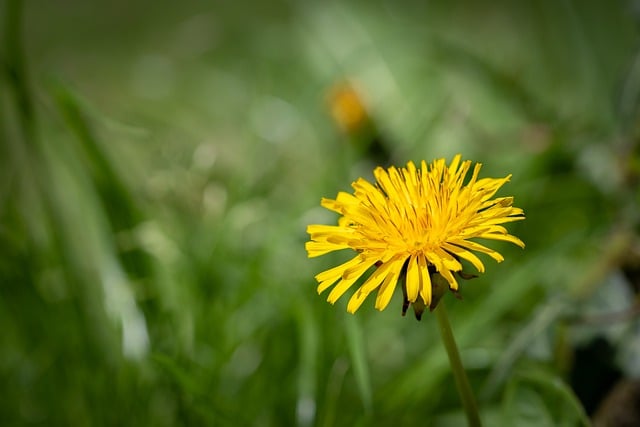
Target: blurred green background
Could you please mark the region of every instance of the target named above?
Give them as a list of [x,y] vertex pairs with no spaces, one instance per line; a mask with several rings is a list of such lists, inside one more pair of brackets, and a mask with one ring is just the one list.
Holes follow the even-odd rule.
[[[513,195],[528,219],[508,227],[528,245],[525,250],[494,242],[507,260],[498,266],[486,257],[487,273],[462,285],[463,301],[447,296],[452,325],[487,425],[585,425],[595,415],[601,420],[632,415],[633,404],[609,411],[602,401],[621,387],[637,399],[640,364],[638,203],[639,199],[640,4],[636,1],[416,2],[204,1],[165,2],[4,0],[0,4],[0,364],[0,425],[123,425],[310,426],[463,425],[464,418],[433,316],[401,318],[401,294],[381,313],[368,300],[355,316],[345,313],[346,298],[333,307],[316,294],[314,275],[350,255],[340,253],[309,260],[304,250],[307,223],[334,223],[337,216],[319,207],[320,197],[333,197],[359,175],[369,178],[377,160],[367,142],[377,136],[394,165],[458,154],[483,164],[483,177],[514,176],[499,195]],[[333,90],[347,80],[358,90],[375,132],[342,131],[330,114]]]

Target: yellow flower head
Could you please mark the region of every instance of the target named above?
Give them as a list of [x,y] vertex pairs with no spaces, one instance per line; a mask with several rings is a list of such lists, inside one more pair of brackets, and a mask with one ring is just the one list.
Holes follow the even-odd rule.
[[330,112],[336,122],[345,133],[350,134],[356,133],[370,124],[370,118],[366,107],[360,95],[352,85],[345,83],[334,87],[330,94],[329,101]]
[[485,253],[498,262],[504,259],[499,253],[470,239],[478,238],[508,241],[524,248],[524,242],[509,234],[501,224],[524,219],[523,210],[512,206],[513,197],[493,198],[498,189],[510,179],[511,175],[500,179],[477,178],[482,164],[475,164],[470,179],[465,183],[472,161],[461,161],[461,155],[456,155],[448,167],[443,159],[436,160],[429,165],[423,160],[419,169],[410,161],[405,168],[375,168],[374,175],[377,182],[373,184],[362,178],[353,183],[354,194],[340,192],[335,200],[323,198],[320,205],[341,215],[337,225],[309,225],[307,229],[311,239],[305,246],[309,257],[316,257],[337,250],[353,248],[358,254],[349,261],[316,275],[318,294],[335,284],[328,296],[328,301],[333,304],[366,272],[375,266],[374,270],[349,300],[347,310],[353,314],[372,291],[378,289],[375,307],[381,311],[388,305],[398,281],[405,277],[405,311],[407,303],[429,307],[432,303],[432,278],[443,277],[452,291],[458,290],[455,272],[463,277],[461,259],[468,261],[480,272],[484,272],[484,264],[473,252]]

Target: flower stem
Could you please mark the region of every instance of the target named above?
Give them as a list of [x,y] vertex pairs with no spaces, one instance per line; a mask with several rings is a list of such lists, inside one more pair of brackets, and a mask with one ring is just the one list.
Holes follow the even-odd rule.
[[475,398],[466,375],[451,328],[443,300],[441,300],[434,311],[438,320],[439,327],[443,342],[447,352],[454,378],[467,418],[469,426],[476,427],[480,427],[481,423]]

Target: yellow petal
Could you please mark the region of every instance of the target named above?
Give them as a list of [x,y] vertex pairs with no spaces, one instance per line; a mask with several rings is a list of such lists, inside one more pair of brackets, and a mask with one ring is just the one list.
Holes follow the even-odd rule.
[[523,220],[526,218],[523,216],[504,216],[506,217],[501,217],[489,219],[486,219],[482,220],[482,224],[487,225],[501,224],[504,223],[518,221]]
[[320,242],[316,242],[310,241],[305,243],[305,248],[308,253],[309,258],[317,257],[333,251],[350,248],[345,244],[339,245],[332,243]]
[[369,294],[381,285],[381,284],[388,276],[395,262],[400,261],[401,257],[397,256],[389,261],[383,262],[381,266],[376,269],[376,270],[354,294],[350,299],[348,303],[347,309],[350,313],[354,313],[361,305]]
[[461,153],[460,155],[459,153],[455,155],[451,162],[449,166],[449,170],[451,174],[455,173],[458,168],[461,158]]
[[354,234],[355,230],[351,228],[343,226],[327,225],[309,225],[307,228],[307,232],[311,237],[312,240],[323,240],[334,237],[340,236],[345,238]]
[[431,304],[432,292],[432,287],[430,278],[430,274],[428,270],[428,266],[426,258],[423,254],[420,254],[418,258],[418,265],[421,277],[420,284],[420,295],[425,305],[428,306]]
[[404,265],[404,261],[398,260],[392,262],[392,266],[390,271],[382,284],[379,289],[378,292],[375,305],[375,309],[382,310],[387,306],[390,301],[396,286],[401,271]]
[[479,273],[484,273],[485,269],[483,264],[481,260],[474,254],[455,245],[448,243],[444,243],[443,248],[449,252],[459,257],[468,261],[476,268]]
[[320,284],[318,286],[317,291],[319,294],[329,287],[339,279],[341,278],[344,271],[350,268],[363,262],[363,258],[359,255],[346,262],[340,265],[325,271],[316,275],[315,278]]
[[371,259],[364,260],[357,266],[353,267],[348,270],[345,270],[343,277],[331,291],[326,300],[332,304],[334,304],[362,275],[362,274],[377,262],[377,258],[369,258]]
[[485,253],[498,262],[503,262],[504,258],[501,254],[478,243],[472,241],[461,239],[454,239],[450,240],[450,244],[451,243],[464,248],[479,252]]
[[526,247],[523,241],[518,238],[514,236],[507,234],[498,234],[487,233],[476,236],[482,238],[503,241],[513,243],[522,248]]
[[405,283],[407,295],[407,299],[411,302],[415,302],[418,296],[421,285],[421,276],[417,258],[419,257],[416,255],[412,255],[408,262],[407,271],[407,275]]
[[457,291],[458,289],[458,284],[456,280],[451,271],[445,268],[441,269],[443,270],[438,269],[438,272],[446,279],[449,284],[450,289]]
[[462,266],[459,261],[456,260],[452,255],[441,249],[437,248],[432,254],[436,256],[442,261],[443,267],[449,270],[454,271],[458,271],[462,270]]

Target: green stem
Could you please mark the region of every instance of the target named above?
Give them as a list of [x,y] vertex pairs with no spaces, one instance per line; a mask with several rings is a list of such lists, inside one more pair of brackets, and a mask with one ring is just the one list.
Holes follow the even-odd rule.
[[441,300],[435,310],[436,318],[437,316],[440,331],[448,356],[457,388],[466,414],[469,426],[476,427],[480,427],[481,423],[475,398],[466,375],[449,322],[447,313],[445,308],[444,301]]

